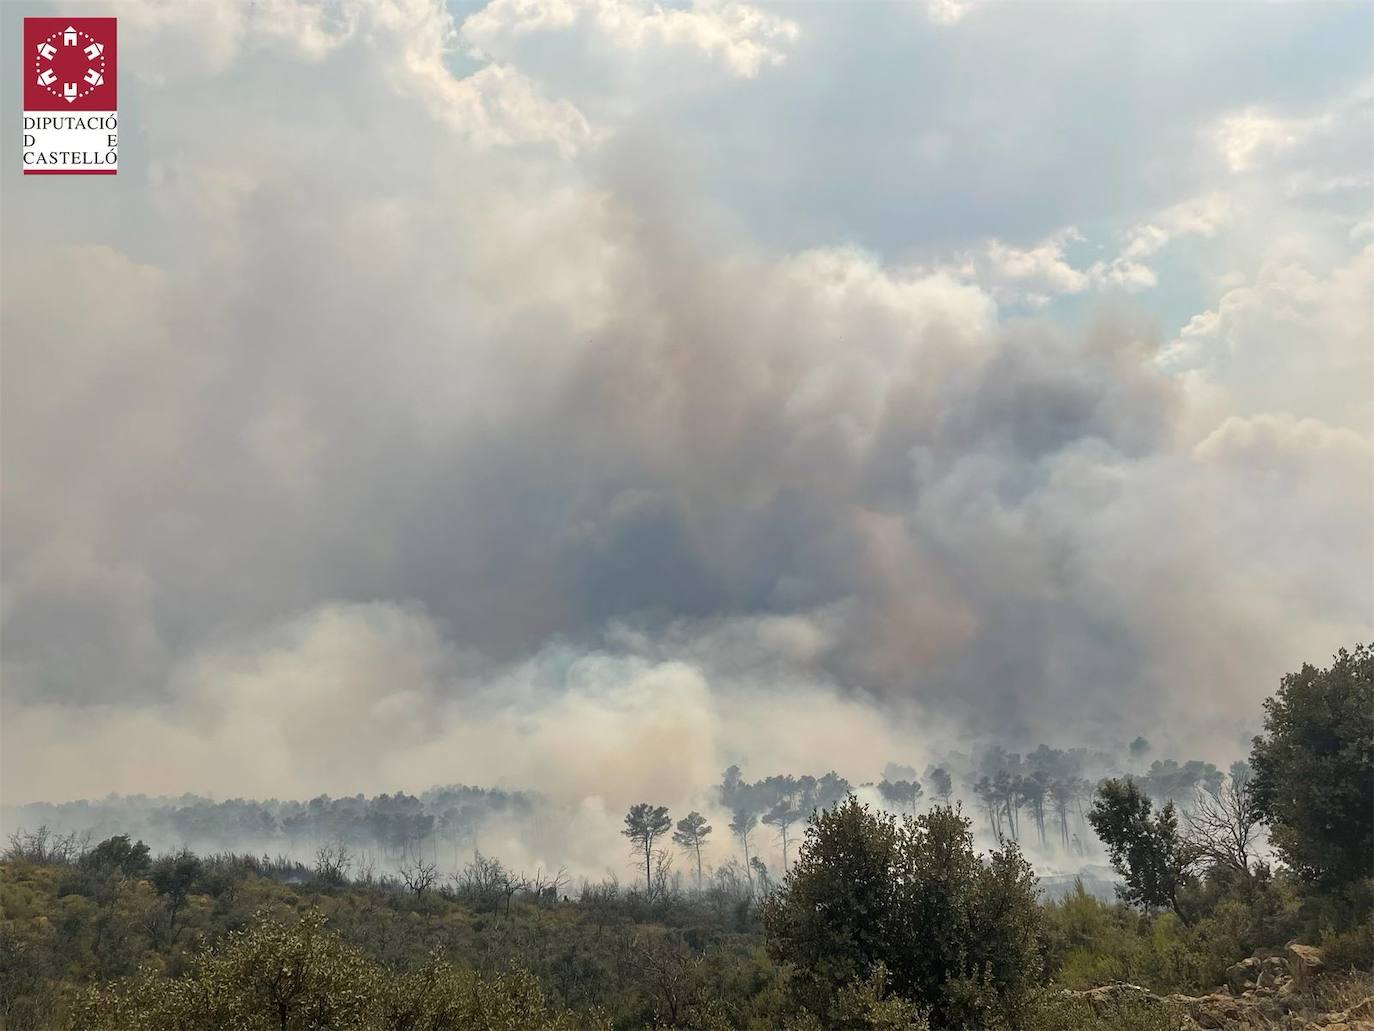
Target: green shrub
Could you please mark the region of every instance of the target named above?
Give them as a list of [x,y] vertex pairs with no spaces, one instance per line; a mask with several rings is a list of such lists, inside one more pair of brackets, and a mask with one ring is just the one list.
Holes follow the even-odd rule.
[[1041,977],[1040,918],[1031,871],[1013,844],[982,858],[975,852],[967,818],[944,806],[898,824],[890,814],[875,813],[852,798],[811,818],[798,860],[763,910],[770,954],[794,970],[793,986],[799,1006],[829,1021],[842,988],[868,979],[880,963],[890,975],[892,992],[929,1010],[933,1024],[942,1027],[987,1026],[1018,1014]]
[[1321,940],[1323,957],[1328,968],[1334,972],[1361,971],[1374,970],[1374,923],[1367,923],[1348,930],[1328,933]]
[[883,964],[877,964],[867,979],[844,987],[838,994],[834,1013],[837,1026],[858,1031],[929,1031],[929,1023],[922,1011],[913,1003],[891,993],[889,989],[890,976]]
[[136,977],[87,991],[78,1003],[69,1026],[86,1031],[173,1031],[194,1027],[234,1028],[240,1031],[303,1031],[326,1028],[336,1031],[402,1031],[406,1029],[450,1029],[454,1031],[516,1031],[527,1028],[572,1029],[601,1026],[600,1017],[549,1011],[536,981],[526,973],[516,973],[488,980],[435,959],[412,974],[395,975],[366,959],[360,951],[326,928],[323,914],[310,909],[293,926],[285,926],[262,915],[245,931],[232,934],[221,945],[194,959],[189,977],[167,978],[150,969]]

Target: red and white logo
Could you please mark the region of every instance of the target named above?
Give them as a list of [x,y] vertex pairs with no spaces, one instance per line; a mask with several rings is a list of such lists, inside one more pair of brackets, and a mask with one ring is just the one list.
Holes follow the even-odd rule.
[[24,18],[23,98],[24,174],[116,174],[118,162],[117,43],[116,18]]

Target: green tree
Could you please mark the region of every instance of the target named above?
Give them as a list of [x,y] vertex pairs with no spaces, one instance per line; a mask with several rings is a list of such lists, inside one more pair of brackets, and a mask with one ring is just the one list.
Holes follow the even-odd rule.
[[1276,694],[1265,701],[1264,734],[1254,739],[1251,756],[1254,798],[1260,814],[1270,827],[1271,842],[1282,859],[1303,878],[1329,887],[1345,884],[1370,875],[1374,844],[1374,647],[1359,643],[1352,652],[1341,649],[1326,670],[1308,664],[1283,678]]
[[757,814],[745,809],[736,809],[733,813],[729,829],[739,838],[743,849],[746,873],[752,890],[752,864],[749,849],[749,835],[757,825],[758,821]]
[[894,781],[884,779],[878,785],[878,791],[889,808],[900,813],[914,813],[914,808],[924,790],[918,781],[905,779]]
[[943,767],[935,767],[929,771],[928,776],[935,797],[939,799],[941,804],[948,806],[952,795],[953,785],[952,778],[949,772]]
[[104,872],[117,872],[127,877],[139,877],[148,870],[151,862],[149,847],[141,840],[131,843],[129,836],[122,834],[104,840],[81,856],[80,865],[88,869]]
[[789,854],[790,830],[794,823],[803,816],[803,811],[794,795],[785,795],[777,800],[775,804],[761,818],[765,824],[777,827],[777,834],[782,850],[784,871],[788,868]]
[[929,1012],[933,1026],[954,1028],[1016,1022],[1025,1011],[1040,974],[1039,919],[1033,874],[1013,844],[982,860],[975,852],[968,819],[944,806],[900,823],[890,814],[873,811],[851,798],[835,808],[813,814],[797,861],[763,910],[770,955],[792,966],[794,988],[802,1005],[825,1020],[839,1018],[831,1009],[844,987],[869,981],[881,967],[894,994]]
[[1137,736],[1128,746],[1130,757],[1137,762],[1143,759],[1151,750],[1151,743],[1143,736]]
[[632,806],[625,818],[625,827],[621,833],[631,841],[631,855],[640,856],[644,863],[646,878],[646,893],[653,894],[652,863],[656,854],[655,843],[672,828],[672,824],[667,806],[654,806],[649,803],[641,802]]
[[702,847],[713,828],[700,813],[694,810],[677,823],[673,838],[674,842],[688,854],[694,857],[696,866],[698,891],[701,887],[703,879],[702,864]]
[[[162,900],[166,919],[165,935],[169,943],[174,943],[181,929],[179,921],[193,888],[203,873],[203,864],[199,857],[187,849],[183,849],[178,852],[160,857],[152,864],[149,877],[153,887]],[[160,941],[164,933],[160,921],[154,919],[148,927],[156,940]]]
[[1193,850],[1179,832],[1177,815],[1173,802],[1168,802],[1155,815],[1151,800],[1132,778],[1104,780],[1087,819],[1107,848],[1111,863],[1126,883],[1117,890],[1125,902],[1149,909],[1167,908],[1189,923],[1178,899],[1192,879]]

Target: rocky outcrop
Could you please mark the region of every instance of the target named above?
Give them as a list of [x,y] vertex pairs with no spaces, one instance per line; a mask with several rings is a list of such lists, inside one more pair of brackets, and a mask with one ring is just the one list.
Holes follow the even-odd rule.
[[1285,952],[1288,968],[1298,991],[1310,992],[1315,986],[1316,978],[1324,971],[1325,966],[1320,949],[1294,942],[1287,945]]
[[1139,986],[1121,983],[1070,994],[1087,1003],[1097,1017],[1107,1022],[1128,1010],[1155,1009],[1177,1015],[1179,1031],[1316,1031],[1374,1031],[1374,996],[1366,999],[1344,1011],[1322,1012],[1318,1006],[1317,983],[1325,969],[1320,949],[1292,942],[1281,954],[1265,950],[1226,969],[1226,988],[1204,996],[1157,995]]
[[1256,983],[1261,973],[1262,961],[1255,957],[1250,957],[1235,964],[1227,969],[1225,975],[1227,986],[1234,994],[1238,994],[1244,990],[1246,986]]

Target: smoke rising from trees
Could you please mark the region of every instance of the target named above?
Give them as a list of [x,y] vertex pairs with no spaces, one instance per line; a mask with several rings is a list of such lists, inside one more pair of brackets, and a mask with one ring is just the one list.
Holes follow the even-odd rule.
[[[155,53],[168,32],[207,57],[128,84],[141,118],[179,149],[151,151],[148,177],[116,176],[117,205],[92,192],[5,206],[3,436],[3,784],[7,803],[138,791],[270,797],[412,791],[456,780],[550,793],[617,821],[623,803],[655,797],[686,813],[727,765],[877,778],[870,756],[926,767],[935,741],[998,741],[1010,750],[1147,735],[1161,754],[1201,754],[1222,765],[1243,753],[1259,703],[1297,656],[1322,655],[1365,632],[1372,606],[1368,402],[1350,392],[1368,379],[1370,249],[1355,238],[1320,261],[1276,255],[1241,304],[1172,341],[1142,300],[1089,301],[1086,320],[1011,315],[998,289],[950,263],[860,248],[842,232],[801,245],[761,238],[725,215],[669,144],[585,97],[583,115],[511,70],[468,80],[402,43],[458,31],[451,14],[422,4],[361,9],[350,32],[234,15],[235,31],[201,41],[194,28],[132,3],[120,11],[129,54]],[[1332,358],[1291,367],[1276,398],[1263,305],[1283,310],[1285,339]],[[762,64],[710,58],[711,77],[782,74],[792,30],[779,29]],[[387,148],[351,147],[345,175],[321,177],[318,154],[385,135]],[[1178,369],[1210,331],[1252,342]],[[178,132],[216,110],[221,133]],[[339,88],[291,89],[302,69]],[[484,47],[505,38],[485,23]]]

